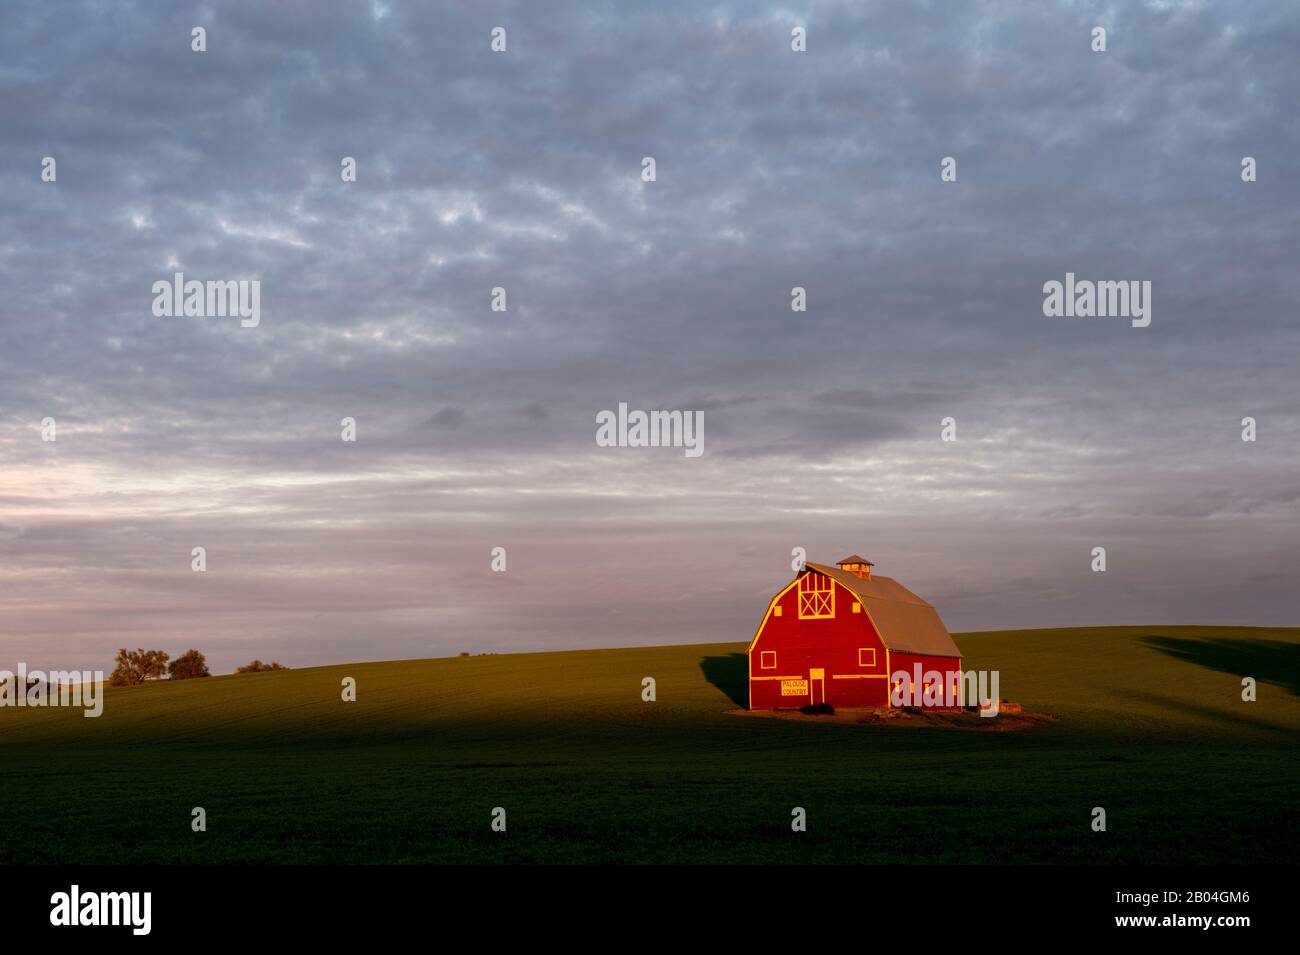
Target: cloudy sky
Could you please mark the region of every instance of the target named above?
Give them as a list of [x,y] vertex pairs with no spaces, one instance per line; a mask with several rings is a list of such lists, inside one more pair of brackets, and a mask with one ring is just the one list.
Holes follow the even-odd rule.
[[[108,666],[117,646],[203,649],[218,672],[257,656],[296,665],[490,651],[748,640],[768,597],[789,578],[792,547],[827,562],[857,550],[937,606],[951,630],[1142,623],[1295,624],[1300,548],[1300,378],[1297,374],[1300,200],[1300,9],[1291,4],[1189,3],[422,3],[4,3],[0,17],[0,666]],[[1081,278],[1151,280],[1153,323],[1044,317],[1042,286],[1070,270]],[[595,446],[595,415],[618,405],[703,411],[705,453]],[[154,317],[152,285],[180,270],[188,279],[261,281],[261,320]],[[791,287],[807,288],[808,312],[791,312]],[[1107,53],[1090,51],[1092,27],[1107,27]],[[1242,183],[1241,157],[1257,158],[1258,182]],[[790,50],[791,28],[807,27],[807,53]],[[957,182],[940,182],[942,157],[957,158]],[[207,548],[207,573],[191,572],[192,547]],[[191,51],[191,28],[206,27],[208,52]],[[343,156],[357,158],[357,182],[340,181]],[[489,49],[494,26],[507,28],[507,52]],[[356,418],[358,441],[341,441],[341,418]],[[506,548],[507,572],[490,570],[491,548]],[[1244,416],[1258,420],[1258,441],[1240,440]],[[1107,547],[1107,572],[1090,571],[1095,546]],[[657,182],[641,181],[642,157],[656,158]],[[57,181],[41,181],[43,157],[56,158]],[[496,286],[507,289],[507,312],[489,308]],[[957,441],[939,440],[946,416],[957,420]]]

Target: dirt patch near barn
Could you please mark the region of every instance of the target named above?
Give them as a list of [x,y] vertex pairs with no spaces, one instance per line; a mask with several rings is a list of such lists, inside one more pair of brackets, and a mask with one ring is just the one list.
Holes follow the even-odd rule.
[[727,715],[808,722],[833,723],[888,727],[937,727],[969,731],[1000,732],[1024,730],[1054,722],[1057,718],[1049,714],[1021,710],[1016,706],[1017,712],[1000,712],[997,716],[985,717],[974,711],[944,711],[885,708],[837,708],[833,714],[810,714],[796,710],[751,710],[739,708],[724,711]]

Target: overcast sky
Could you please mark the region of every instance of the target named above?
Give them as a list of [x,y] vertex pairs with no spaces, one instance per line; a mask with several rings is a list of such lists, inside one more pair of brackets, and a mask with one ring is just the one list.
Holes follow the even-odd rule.
[[[936,605],[951,630],[1153,623],[1295,624],[1300,547],[1300,378],[1297,374],[1300,198],[1300,9],[1293,4],[887,3],[303,3],[4,3],[0,27],[0,665],[109,667],[117,646],[199,647],[221,673],[255,656],[297,665],[473,652],[749,640],[769,596],[789,579],[792,547],[826,563],[856,551]],[[702,411],[705,453],[595,446],[596,414],[619,406]],[[1044,317],[1043,283],[1078,277],[1152,282],[1152,323]],[[261,320],[154,317],[152,285],[180,270],[188,279],[261,281]],[[791,287],[807,288],[808,312],[791,312]],[[957,158],[957,182],[940,182],[942,157]],[[791,28],[807,27],[807,53],[791,51]],[[1242,183],[1242,157],[1257,158],[1258,182]],[[1091,52],[1093,26],[1108,28],[1106,53]],[[357,182],[340,181],[342,157],[357,158]],[[493,26],[507,28],[507,52],[489,49]],[[191,572],[192,547],[207,548],[207,572]],[[195,25],[207,28],[207,53],[190,50]],[[507,572],[490,570],[491,548],[506,548]],[[656,158],[657,182],[641,181],[642,157]],[[1258,441],[1241,441],[1244,416],[1258,420]],[[1107,548],[1107,572],[1090,570],[1095,546]],[[44,156],[57,159],[57,181],[40,180]],[[489,308],[495,286],[507,289],[507,312]],[[357,442],[340,440],[345,416],[357,419]],[[957,441],[939,439],[945,416],[956,418]]]

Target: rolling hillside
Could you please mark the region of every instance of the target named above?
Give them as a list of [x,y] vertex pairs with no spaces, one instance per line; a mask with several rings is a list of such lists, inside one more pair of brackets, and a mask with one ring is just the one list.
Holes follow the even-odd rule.
[[[956,634],[969,666],[1001,670],[1001,695],[1059,718],[1051,725],[1015,733],[749,719],[725,712],[745,699],[743,643],[352,664],[109,690],[102,718],[88,720],[75,710],[0,709],[0,862],[438,862],[442,861],[791,862],[1241,862],[1286,860],[1298,833],[1293,807],[1300,801],[1300,629],[1153,627]],[[1240,702],[1240,676],[1259,680],[1259,702]],[[1090,809],[1107,808],[1108,832],[1090,831]],[[808,832],[789,831],[793,806],[807,809]],[[357,679],[358,702],[340,702],[340,680]],[[508,832],[489,831],[490,812],[506,808]],[[644,676],[657,679],[658,702],[640,701]],[[206,808],[208,831],[192,833],[190,810]]]

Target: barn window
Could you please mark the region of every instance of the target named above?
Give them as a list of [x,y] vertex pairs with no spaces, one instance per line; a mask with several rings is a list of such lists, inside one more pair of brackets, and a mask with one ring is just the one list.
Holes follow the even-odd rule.
[[860,613],[862,608],[860,602],[854,602],[852,605],[852,613]]
[[776,651],[760,651],[760,664],[762,669],[776,669]]
[[828,576],[811,571],[804,574],[799,581],[799,610],[798,615],[800,619],[821,619],[834,617],[834,583]]
[[778,604],[773,609],[773,615],[777,617],[782,617],[782,606]]
[[859,666],[868,667],[874,667],[876,663],[876,649],[872,647],[859,648],[858,652],[859,660]]

